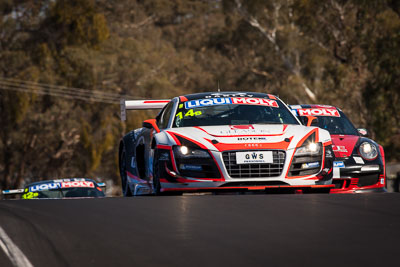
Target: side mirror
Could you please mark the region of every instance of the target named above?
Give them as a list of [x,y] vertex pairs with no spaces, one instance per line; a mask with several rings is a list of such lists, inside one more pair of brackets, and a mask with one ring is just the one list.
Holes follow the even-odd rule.
[[318,126],[318,118],[313,116],[306,116],[305,119],[306,126]]
[[363,128],[359,128],[357,129],[361,136],[366,136],[364,137],[368,136],[368,132],[367,129]]
[[152,129],[153,128],[152,124],[146,121],[145,120],[142,124],[142,127],[149,129]]
[[160,130],[157,125],[155,119],[147,119],[149,120],[145,120],[142,124],[142,125],[144,128],[153,129],[158,133],[160,132]]

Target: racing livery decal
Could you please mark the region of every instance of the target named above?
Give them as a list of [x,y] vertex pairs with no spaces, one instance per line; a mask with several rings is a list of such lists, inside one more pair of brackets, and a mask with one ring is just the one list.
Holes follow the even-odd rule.
[[297,109],[299,117],[300,116],[327,116],[340,117],[340,115],[337,109],[327,108],[314,108],[310,109],[300,108],[302,109]]
[[38,185],[31,186],[29,189],[30,192],[34,192],[43,190],[47,190],[61,188],[83,187],[94,188],[94,184],[93,182],[81,181],[77,181],[73,182],[60,182],[50,183]]
[[198,107],[214,105],[235,104],[259,105],[261,105],[273,107],[278,107],[277,101],[268,99],[260,98],[238,97],[230,97],[228,98],[215,98],[203,99],[188,101],[185,102],[185,108],[188,109]]

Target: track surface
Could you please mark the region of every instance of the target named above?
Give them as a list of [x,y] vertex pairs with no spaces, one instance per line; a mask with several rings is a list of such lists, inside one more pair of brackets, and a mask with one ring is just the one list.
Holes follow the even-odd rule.
[[[343,195],[249,195],[183,196],[87,199],[53,200],[0,200],[0,225],[34,266],[268,266],[399,266],[400,222],[400,194],[386,193],[387,194]],[[11,262],[0,248],[0,263],[2,267],[11,266]]]

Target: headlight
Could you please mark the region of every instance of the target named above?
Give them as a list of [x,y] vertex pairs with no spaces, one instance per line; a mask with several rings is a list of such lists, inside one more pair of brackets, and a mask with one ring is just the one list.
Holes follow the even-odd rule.
[[364,142],[360,145],[359,150],[360,154],[364,159],[369,160],[375,159],[377,157],[378,153],[377,147],[373,144],[369,142]]
[[176,157],[181,158],[189,159],[190,158],[210,158],[210,155],[206,150],[200,149],[191,148],[186,146],[174,146],[174,153]]
[[321,153],[322,144],[321,143],[317,143],[311,142],[307,144],[297,148],[295,154],[295,156],[300,156],[313,155],[317,155]]
[[178,149],[179,152],[183,155],[187,155],[189,151],[188,147],[184,146],[180,146]]

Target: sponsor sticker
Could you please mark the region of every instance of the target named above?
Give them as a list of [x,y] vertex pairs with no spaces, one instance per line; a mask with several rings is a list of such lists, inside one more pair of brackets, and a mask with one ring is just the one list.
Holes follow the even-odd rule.
[[231,125],[229,126],[231,130],[237,130],[250,129],[254,129],[254,126],[252,125]]
[[345,146],[340,146],[332,145],[332,150],[335,152],[341,152],[346,153],[348,152]]
[[306,109],[302,108],[304,109],[297,109],[299,116],[327,116],[340,117],[340,115],[337,109],[329,108],[312,108]]
[[290,105],[291,109],[301,109],[302,108],[301,105],[291,105],[291,107]]
[[60,183],[48,183],[44,184],[36,185],[30,187],[29,190],[30,192],[34,192],[39,191],[48,190],[60,188]]
[[340,178],[340,168],[344,168],[345,166],[344,162],[342,161],[334,161],[333,164],[333,178]]
[[59,182],[49,183],[31,186],[29,189],[30,192],[34,192],[41,191],[50,190],[60,188],[66,188],[83,187],[94,188],[94,183],[89,181],[68,181],[66,182]]
[[229,135],[233,136],[238,135],[258,135],[271,134],[275,133],[270,129],[232,129],[232,128],[228,130],[222,130],[217,133],[220,135]]
[[56,179],[52,181],[55,183],[62,182],[77,181],[85,181],[85,178],[65,178],[61,179]]
[[255,163],[253,164],[262,163],[273,163],[273,156],[272,151],[250,151],[248,152],[236,152],[236,163],[239,164],[248,164]]
[[358,164],[364,164],[364,160],[360,157],[353,157],[354,161]]
[[340,178],[340,168],[338,167],[333,167],[333,178]]
[[303,169],[310,168],[316,168],[320,166],[319,162],[313,162],[309,163],[303,163],[302,166]]
[[224,97],[233,97],[238,96],[243,97],[248,96],[246,97],[250,97],[254,96],[252,94],[242,93],[241,92],[233,93],[217,92],[219,93],[213,93],[208,96],[205,96],[205,98],[210,98],[215,97],[213,98]]
[[345,166],[343,161],[334,161],[333,166],[339,168],[344,168]]
[[247,142],[252,141],[264,141],[264,142],[268,139],[265,137],[238,137],[237,140],[239,141],[243,141]]
[[274,100],[261,98],[241,97],[226,97],[222,98],[218,98],[200,99],[188,101],[185,102],[185,109],[189,109],[199,107],[215,105],[234,104],[260,105],[265,106],[274,107],[279,108],[278,103]]
[[89,181],[81,181],[79,182],[63,182],[61,183],[61,187],[64,188],[83,187],[94,188],[94,183]]
[[35,198],[39,196],[39,193],[37,192],[28,192],[22,195],[22,199],[31,199]]
[[179,167],[183,170],[198,171],[202,171],[203,169],[201,165],[184,164],[183,164]]

